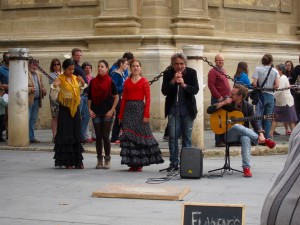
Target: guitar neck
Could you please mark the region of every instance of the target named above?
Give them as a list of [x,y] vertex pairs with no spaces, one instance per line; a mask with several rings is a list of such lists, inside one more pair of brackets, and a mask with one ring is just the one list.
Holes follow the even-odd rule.
[[250,117],[236,118],[230,120],[234,122],[239,122],[252,121],[265,119],[265,116],[263,115],[259,116],[252,116]]

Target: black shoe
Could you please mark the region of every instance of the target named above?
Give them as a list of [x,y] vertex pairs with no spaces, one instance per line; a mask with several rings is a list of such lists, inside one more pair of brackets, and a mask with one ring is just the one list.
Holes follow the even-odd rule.
[[170,172],[174,170],[174,166],[172,165],[171,165],[167,168],[167,172]]
[[273,135],[281,135],[281,134],[275,131],[274,130]]
[[30,143],[39,143],[41,142],[36,139],[32,139],[34,140],[30,140]]
[[179,166],[177,165],[174,166],[174,171],[178,171],[179,170]]
[[223,142],[218,142],[220,143],[215,143],[215,147],[225,147],[227,145]]
[[178,171],[179,169],[178,165],[173,166],[175,165],[170,165],[168,169],[167,167],[167,172],[169,172]]

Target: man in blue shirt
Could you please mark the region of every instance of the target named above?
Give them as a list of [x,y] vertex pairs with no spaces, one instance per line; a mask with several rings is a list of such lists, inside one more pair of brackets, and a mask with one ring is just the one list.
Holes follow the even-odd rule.
[[[93,141],[87,137],[86,136],[86,129],[87,129],[90,118],[88,107],[87,88],[86,88],[81,95],[81,100],[79,108],[80,108],[81,118],[81,142],[84,143],[92,143]],[[75,49],[72,49],[72,58],[75,63],[74,75],[82,77],[86,84],[88,84],[88,82],[85,73],[80,64],[79,65],[82,56],[82,52],[81,49],[77,48],[73,48]]]
[[[2,63],[0,67],[0,81],[1,85],[5,91],[5,93],[8,93],[9,74],[9,54],[8,52],[4,52],[3,55],[3,59]],[[8,137],[8,109],[6,105],[5,110],[5,122],[6,134]]]
[[[127,60],[128,62],[129,65],[130,63],[130,61],[135,58],[134,57],[133,53],[129,52],[125,52],[122,57],[122,58]],[[115,70],[116,71],[119,68],[117,64],[117,62],[115,62],[111,67],[109,70],[109,75],[111,76]],[[128,73],[128,69],[127,69],[123,72],[125,79],[127,78],[129,74]]]
[[3,54],[3,58],[2,65],[0,67],[0,79],[1,85],[4,89],[7,94],[8,91],[8,83],[9,77],[8,79],[9,75],[9,54],[8,52],[4,52]]

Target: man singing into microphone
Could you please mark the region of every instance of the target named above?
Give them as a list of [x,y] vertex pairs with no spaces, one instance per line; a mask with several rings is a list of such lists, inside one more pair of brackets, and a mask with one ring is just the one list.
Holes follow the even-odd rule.
[[182,136],[182,147],[191,147],[191,138],[194,119],[196,119],[197,111],[195,95],[199,92],[199,87],[197,77],[197,73],[194,69],[187,67],[187,57],[182,53],[175,53],[171,58],[171,62],[172,68],[164,72],[162,88],[161,89],[162,94],[166,96],[165,107],[165,117],[168,117],[169,142],[170,162],[169,168],[166,170],[169,172],[174,170],[178,170],[179,161],[178,154],[178,144],[177,140],[180,133]]

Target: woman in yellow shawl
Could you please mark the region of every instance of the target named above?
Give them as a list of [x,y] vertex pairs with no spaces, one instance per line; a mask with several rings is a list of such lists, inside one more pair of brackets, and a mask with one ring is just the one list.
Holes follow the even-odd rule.
[[55,162],[55,166],[61,167],[65,167],[69,169],[73,168],[80,169],[85,168],[82,162],[83,158],[82,153],[84,150],[80,142],[80,131],[81,121],[79,108],[80,100],[80,94],[83,89],[87,86],[82,78],[78,76],[73,75],[75,63],[72,59],[66,59],[62,66],[64,70],[63,74],[59,75],[52,85],[51,88],[58,93],[59,109],[57,132],[55,137],[54,156]]

